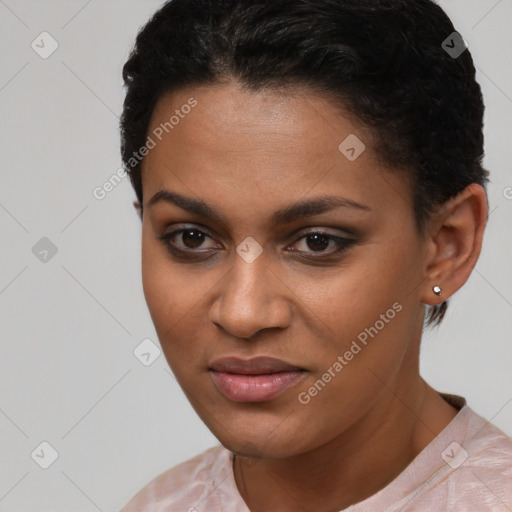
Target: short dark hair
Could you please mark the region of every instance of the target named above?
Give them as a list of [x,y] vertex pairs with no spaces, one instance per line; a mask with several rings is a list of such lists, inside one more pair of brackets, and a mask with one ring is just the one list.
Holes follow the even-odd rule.
[[[370,129],[378,155],[392,168],[407,172],[414,185],[413,200],[416,226],[421,233],[434,208],[475,182],[486,188],[488,173],[482,167],[484,106],[480,87],[475,79],[475,69],[469,49],[457,56],[446,50],[445,41],[453,48],[455,27],[442,9],[431,0],[170,0],[163,5],[141,29],[128,59],[123,68],[123,78],[127,91],[120,123],[122,159],[142,208],[141,161],[132,157],[145,145],[150,119],[157,101],[162,95],[188,86],[213,84],[233,79],[252,90],[305,86],[340,103]],[[427,325],[438,325],[446,314],[447,301],[428,310]]]

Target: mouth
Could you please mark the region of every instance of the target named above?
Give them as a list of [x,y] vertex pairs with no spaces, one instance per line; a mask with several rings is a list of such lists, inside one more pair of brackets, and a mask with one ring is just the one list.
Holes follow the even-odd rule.
[[268,357],[258,357],[247,360],[232,357],[215,360],[208,368],[214,384],[219,391],[227,398],[235,402],[262,402],[271,400],[295,385],[306,375],[306,370],[277,359]]

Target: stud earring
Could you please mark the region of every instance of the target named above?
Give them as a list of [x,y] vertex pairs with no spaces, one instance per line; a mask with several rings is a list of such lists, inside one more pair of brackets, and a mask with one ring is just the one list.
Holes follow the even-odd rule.
[[442,290],[439,286],[435,285],[433,288],[433,292],[438,296],[440,296],[442,294]]

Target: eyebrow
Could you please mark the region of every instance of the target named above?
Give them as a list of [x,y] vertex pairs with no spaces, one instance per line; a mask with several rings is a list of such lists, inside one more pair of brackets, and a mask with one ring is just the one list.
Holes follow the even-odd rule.
[[[310,217],[321,214],[339,207],[348,207],[365,211],[371,211],[371,207],[361,204],[349,199],[337,196],[323,196],[302,201],[292,204],[273,213],[271,220],[274,225],[286,224],[298,219]],[[204,201],[190,198],[169,190],[160,190],[150,199],[147,206],[150,207],[160,202],[164,202],[174,204],[182,209],[200,216],[210,218],[222,223],[226,223],[224,219],[217,211]]]

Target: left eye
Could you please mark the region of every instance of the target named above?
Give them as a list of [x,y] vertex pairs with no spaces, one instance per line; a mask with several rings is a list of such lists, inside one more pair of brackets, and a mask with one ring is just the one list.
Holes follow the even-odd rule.
[[[297,243],[301,241],[304,247],[311,249],[313,253],[330,253],[337,252],[348,246],[351,240],[346,239],[326,233],[320,232],[310,232],[298,239]],[[331,249],[334,246],[339,248],[336,250],[328,251],[326,250],[330,245]],[[297,252],[309,252],[308,250],[300,250]]]
[[[294,244],[300,244],[311,251],[300,249],[293,252],[303,253],[307,255],[313,255],[313,258],[320,258],[323,256],[333,256],[341,253],[356,243],[355,239],[332,235],[321,231],[310,231],[298,239]],[[330,246],[333,250],[327,250]]]

